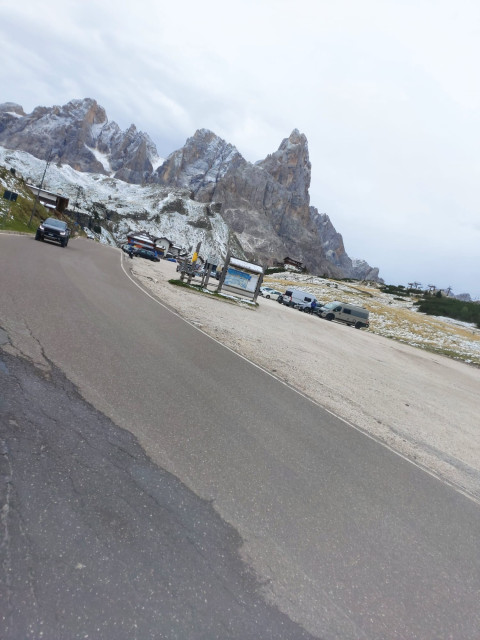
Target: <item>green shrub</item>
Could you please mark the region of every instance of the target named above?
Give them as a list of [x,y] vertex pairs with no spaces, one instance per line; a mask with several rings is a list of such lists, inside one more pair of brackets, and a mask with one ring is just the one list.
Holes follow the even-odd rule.
[[404,285],[382,285],[379,290],[384,293],[398,296],[409,297],[410,295],[410,291],[405,289]]
[[447,317],[466,322],[475,324],[480,329],[480,304],[472,302],[467,302],[443,296],[439,297],[435,296],[429,296],[419,299],[415,304],[420,312],[430,315]]

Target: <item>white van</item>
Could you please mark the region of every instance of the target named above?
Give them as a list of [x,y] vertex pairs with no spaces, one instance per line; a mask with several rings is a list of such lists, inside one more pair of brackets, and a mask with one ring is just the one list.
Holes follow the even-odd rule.
[[358,329],[363,327],[368,328],[369,326],[369,311],[363,307],[358,306],[351,304],[334,301],[321,306],[318,310],[318,316],[330,320],[336,320],[354,326]]
[[310,310],[313,300],[317,306],[318,302],[315,296],[312,294],[300,289],[289,289],[283,294],[282,303],[287,306],[295,307],[303,311],[306,310]]

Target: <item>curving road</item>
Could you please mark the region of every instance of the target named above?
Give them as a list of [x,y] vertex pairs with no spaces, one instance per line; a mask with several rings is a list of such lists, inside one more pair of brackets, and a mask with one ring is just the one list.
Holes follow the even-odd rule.
[[119,251],[82,240],[72,241],[65,249],[24,236],[0,235],[0,400],[2,503],[0,606],[5,639],[48,637],[77,638],[273,638],[478,640],[480,625],[479,505],[351,427],[195,329],[141,289],[128,277],[128,262]]

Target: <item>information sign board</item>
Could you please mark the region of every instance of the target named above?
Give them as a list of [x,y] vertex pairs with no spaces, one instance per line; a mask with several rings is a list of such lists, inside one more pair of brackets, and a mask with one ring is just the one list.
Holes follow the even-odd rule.
[[255,292],[256,287],[258,280],[258,276],[255,274],[247,273],[229,266],[224,282],[226,286],[234,287],[240,289],[253,293]]

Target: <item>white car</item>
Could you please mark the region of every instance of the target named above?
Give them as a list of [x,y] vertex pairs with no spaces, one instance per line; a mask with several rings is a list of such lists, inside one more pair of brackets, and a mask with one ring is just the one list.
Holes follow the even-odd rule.
[[267,298],[268,299],[277,300],[279,296],[282,296],[283,294],[277,290],[269,288],[266,291],[262,292],[263,297]]

